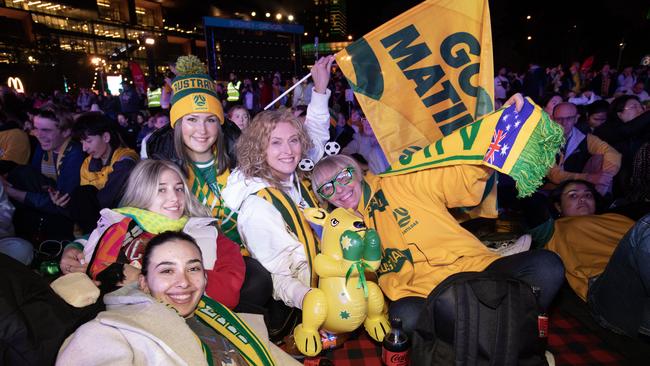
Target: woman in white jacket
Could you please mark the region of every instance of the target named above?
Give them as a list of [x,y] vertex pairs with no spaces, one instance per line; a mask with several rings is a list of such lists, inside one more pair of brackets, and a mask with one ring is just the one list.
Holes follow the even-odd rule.
[[259,337],[243,320],[223,306],[204,296],[207,278],[200,248],[191,236],[181,232],[168,231],[152,238],[143,255],[143,267],[137,283],[133,283],[105,296],[106,311],[102,312],[93,320],[83,325],[63,343],[57,358],[56,365],[223,365],[276,365],[276,355],[282,359],[281,353]]
[[289,112],[269,111],[258,114],[241,136],[237,144],[238,168],[231,174],[223,194],[226,205],[238,213],[238,231],[249,252],[271,273],[273,284],[273,296],[288,306],[301,309],[304,296],[315,283],[316,279],[310,268],[310,263],[316,253],[315,235],[302,216],[301,209],[317,204],[309,188],[302,184],[296,169],[302,158],[308,157],[316,162],[323,154],[323,147],[328,138],[329,116],[326,102],[331,93],[327,88],[333,56],[318,59],[311,72],[314,82],[313,96],[308,108],[307,119],[304,124]]

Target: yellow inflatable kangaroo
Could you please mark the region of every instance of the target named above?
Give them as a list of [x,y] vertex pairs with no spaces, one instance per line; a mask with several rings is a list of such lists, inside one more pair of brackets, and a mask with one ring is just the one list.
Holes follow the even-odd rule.
[[303,300],[302,321],[294,330],[294,338],[299,351],[308,356],[315,356],[321,352],[322,348],[319,328],[332,333],[342,333],[354,331],[363,323],[367,332],[374,340],[381,342],[390,329],[387,316],[384,312],[384,295],[376,283],[366,281],[364,271],[376,271],[380,264],[381,252],[379,237],[374,229],[367,229],[362,220],[346,209],[338,208],[328,214],[324,209],[306,208],[303,213],[306,219],[323,227],[321,251],[315,258],[313,267],[319,277],[319,286],[310,290]]

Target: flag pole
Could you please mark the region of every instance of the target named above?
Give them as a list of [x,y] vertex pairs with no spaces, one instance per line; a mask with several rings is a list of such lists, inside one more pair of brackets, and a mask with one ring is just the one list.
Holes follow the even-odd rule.
[[311,73],[306,74],[301,80],[297,82],[289,88],[274,100],[267,105],[263,110],[267,110],[274,104],[294,89],[303,82],[307,80],[311,75]]

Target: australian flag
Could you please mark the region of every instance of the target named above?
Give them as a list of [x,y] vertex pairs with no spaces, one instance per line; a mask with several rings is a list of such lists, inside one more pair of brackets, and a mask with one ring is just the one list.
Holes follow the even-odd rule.
[[534,110],[534,106],[529,101],[525,99],[523,109],[517,114],[514,104],[506,108],[502,113],[496,125],[492,139],[484,158],[484,161],[498,168],[502,168],[509,155],[511,149],[517,138],[522,127],[526,122]]

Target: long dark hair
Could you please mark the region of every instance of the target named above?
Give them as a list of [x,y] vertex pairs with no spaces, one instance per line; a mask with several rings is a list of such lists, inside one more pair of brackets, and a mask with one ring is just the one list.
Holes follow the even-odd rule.
[[591,192],[595,202],[595,208],[597,213],[601,212],[603,203],[602,197],[595,187],[592,183],[584,180],[576,179],[571,179],[562,182],[552,193],[550,197],[552,203],[556,203],[560,204],[561,202],[562,195],[566,187],[570,184],[582,184]]

